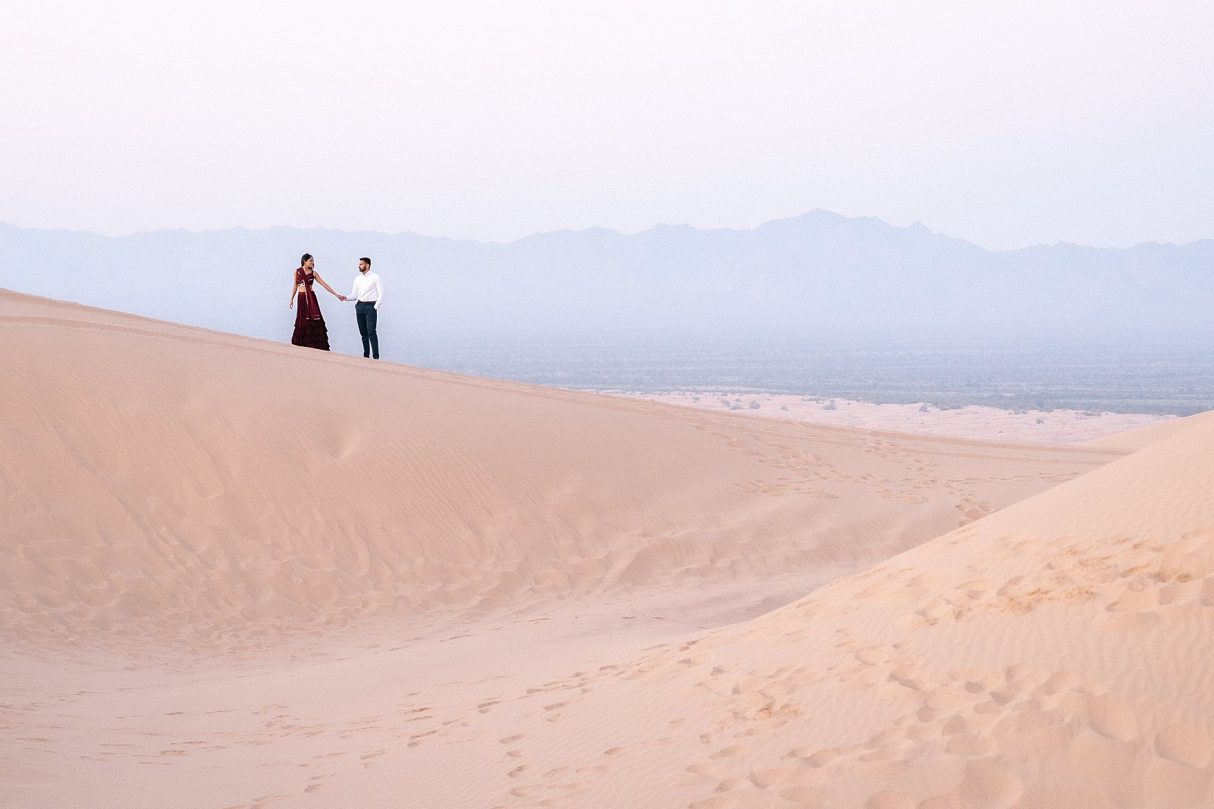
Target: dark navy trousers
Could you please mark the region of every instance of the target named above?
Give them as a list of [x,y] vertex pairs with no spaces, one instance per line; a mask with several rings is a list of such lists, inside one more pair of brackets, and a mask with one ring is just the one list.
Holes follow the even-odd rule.
[[379,349],[376,329],[377,321],[377,312],[374,302],[360,302],[356,302],[356,318],[363,345],[363,356],[379,359]]

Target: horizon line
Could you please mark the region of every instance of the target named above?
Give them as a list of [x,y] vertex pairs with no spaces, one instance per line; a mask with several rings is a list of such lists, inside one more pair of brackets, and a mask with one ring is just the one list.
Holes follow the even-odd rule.
[[850,222],[872,221],[893,230],[908,232],[924,232],[947,240],[964,243],[990,253],[1010,253],[1041,248],[1073,247],[1091,250],[1123,251],[1146,247],[1185,247],[1210,241],[1214,236],[1181,243],[1153,240],[1141,241],[1125,247],[1100,246],[1062,240],[1051,243],[1039,242],[1011,248],[990,248],[968,239],[957,237],[929,228],[918,219],[905,226],[895,225],[878,216],[850,216],[821,208],[815,208],[798,214],[766,220],[752,227],[702,227],[686,223],[659,222],[640,230],[628,231],[597,225],[580,228],[561,228],[537,231],[510,239],[487,239],[434,235],[408,230],[363,230],[317,225],[306,226],[281,224],[253,227],[243,225],[209,228],[166,227],[112,234],[80,228],[58,227],[34,227],[0,221],[0,227],[47,233],[68,233],[115,240],[170,233],[183,233],[198,236],[236,231],[265,232],[276,230],[321,231],[351,235],[370,234],[381,236],[410,236],[443,241],[506,246],[533,239],[564,234],[577,234],[601,231],[625,238],[644,235],[661,229],[686,229],[704,233],[719,232],[748,233],[773,225],[819,215]]

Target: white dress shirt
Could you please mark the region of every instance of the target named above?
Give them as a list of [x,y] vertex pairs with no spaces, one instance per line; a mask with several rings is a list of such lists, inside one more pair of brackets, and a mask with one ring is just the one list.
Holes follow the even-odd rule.
[[352,289],[347,298],[360,302],[374,302],[376,311],[380,308],[384,295],[380,277],[374,272],[369,270],[365,273],[360,272],[354,277]]

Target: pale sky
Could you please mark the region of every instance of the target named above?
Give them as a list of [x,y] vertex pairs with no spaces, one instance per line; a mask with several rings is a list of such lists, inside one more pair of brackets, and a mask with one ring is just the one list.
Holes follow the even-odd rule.
[[660,223],[743,228],[816,208],[927,227],[995,249],[1064,241],[1105,246],[1214,237],[1214,4],[1206,2],[445,2],[108,2],[11,3],[0,16],[0,223],[118,234],[165,228],[316,226],[508,241],[538,231],[602,226],[633,233]]

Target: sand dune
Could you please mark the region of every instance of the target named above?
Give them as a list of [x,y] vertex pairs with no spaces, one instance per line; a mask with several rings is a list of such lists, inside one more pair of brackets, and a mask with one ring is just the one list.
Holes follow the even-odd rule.
[[1091,439],[1085,442],[1086,446],[1093,448],[1113,449],[1125,452],[1134,452],[1159,441],[1188,430],[1190,422],[1185,419],[1168,419],[1155,423],[1149,424],[1122,432]]
[[892,554],[1115,456],[1105,453],[995,447],[768,424],[580,394],[422,372],[10,295],[3,298],[3,359],[9,371],[4,412],[6,545],[15,557],[0,573],[6,632],[84,642],[117,636],[224,646],[238,638],[298,633],[381,614],[404,620],[450,610],[461,615],[628,587],[729,581],[830,565],[855,567]]
[[834,398],[785,394],[724,392],[710,393],[697,391],[657,393],[632,392],[615,394],[714,411],[738,411],[753,416],[908,433],[1015,442],[1058,444],[1077,444],[1131,451],[1141,446],[1122,437],[1130,433],[1150,436],[1152,428],[1161,422],[1172,424],[1176,417],[1158,415],[1067,410],[1008,410],[976,405],[943,408],[925,403],[905,404],[877,403]]
[[[1214,805],[1214,484],[1214,413],[1189,419],[1185,429],[1131,456],[896,557],[862,574],[841,579],[787,608],[632,662],[624,672],[662,688],[677,682],[696,695],[631,735],[655,739],[662,720],[697,739],[658,764],[669,772],[690,773],[664,804],[703,807],[792,805],[831,807],[1206,807]],[[615,785],[604,785],[585,805],[610,795]],[[638,689],[630,685],[613,698],[618,704]]]
[[0,404],[0,542],[9,561],[0,571],[0,804],[27,807],[666,806],[976,807],[980,806],[1209,806],[1214,658],[1209,647],[1214,518],[1209,461],[1214,421],[1200,416],[1140,452],[988,443],[787,423],[453,376],[278,345],[0,292],[0,357],[7,372]]

